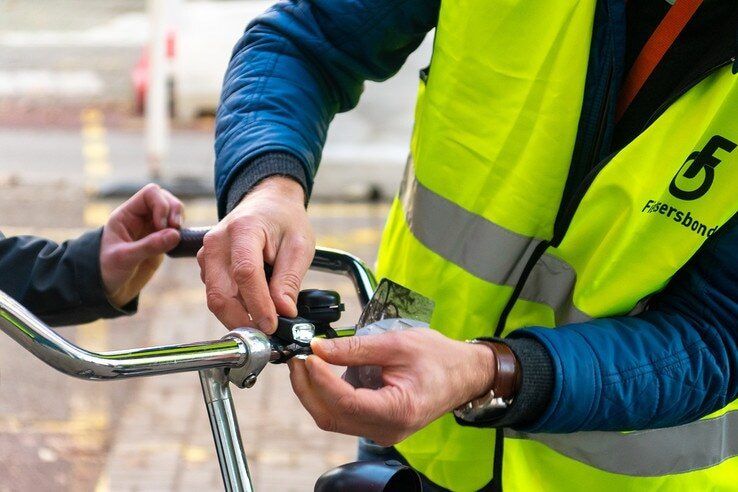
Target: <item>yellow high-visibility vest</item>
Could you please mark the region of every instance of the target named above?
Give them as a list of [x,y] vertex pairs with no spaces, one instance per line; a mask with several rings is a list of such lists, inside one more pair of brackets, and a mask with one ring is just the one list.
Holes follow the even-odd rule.
[[[716,230],[737,212],[738,143],[738,79],[727,66],[714,72],[671,105],[629,145],[595,169],[566,204],[561,203],[574,147],[582,104],[596,0],[451,0],[442,2],[429,77],[420,86],[409,162],[401,190],[393,205],[380,248],[378,273],[435,300],[432,327],[457,340],[493,335],[499,322],[502,335],[525,326],[551,327],[602,317],[635,314],[645,309],[643,300],[662,289]],[[564,435],[528,434],[504,430],[503,479],[505,490],[698,490],[735,488],[738,475],[738,406],[734,403],[705,419],[675,428],[633,432],[582,432]],[[461,427],[448,414],[396,446],[409,463],[436,483],[452,490],[478,490],[492,479],[496,430]],[[695,159],[700,152],[711,159]]]

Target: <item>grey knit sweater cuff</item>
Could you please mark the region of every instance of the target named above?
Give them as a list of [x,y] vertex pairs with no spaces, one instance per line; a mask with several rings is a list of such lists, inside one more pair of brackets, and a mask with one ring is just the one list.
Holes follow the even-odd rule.
[[307,176],[304,168],[300,162],[295,156],[285,153],[268,153],[257,157],[245,165],[238,176],[233,179],[227,192],[227,198],[226,213],[230,213],[240,202],[246,194],[264,179],[276,175],[289,177],[300,183],[305,191],[307,203]]

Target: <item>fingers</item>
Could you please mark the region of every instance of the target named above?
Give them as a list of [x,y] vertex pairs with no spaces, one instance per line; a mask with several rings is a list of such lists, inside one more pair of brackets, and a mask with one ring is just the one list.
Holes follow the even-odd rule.
[[339,432],[349,434],[360,435],[364,434],[365,426],[361,423],[346,421],[337,407],[331,405],[331,401],[324,398],[321,392],[317,390],[313,383],[311,374],[307,368],[308,362],[294,359],[289,362],[291,383],[294,391],[305,408],[314,420],[320,429],[330,432]]
[[205,256],[205,251],[203,246],[198,251],[196,255],[196,259],[200,268],[200,277],[202,284],[206,284]]
[[391,332],[374,335],[357,336],[329,339],[313,339],[311,346],[313,353],[330,364],[345,366],[375,365],[384,366],[400,363],[406,356],[406,342],[396,333]]
[[161,255],[172,249],[179,243],[180,235],[178,231],[174,229],[168,228],[163,230],[152,233],[136,241],[129,243],[125,243],[123,247],[126,257],[126,261],[132,264],[137,264],[150,258]]
[[314,255],[315,247],[312,240],[299,236],[293,236],[283,239],[275,260],[272,278],[269,284],[269,290],[277,311],[284,316],[291,317],[297,316],[296,302],[302,280],[309,268]]
[[[207,236],[201,263],[209,295],[226,291],[226,272],[230,283],[236,287],[234,297],[243,305],[242,312],[248,312],[257,328],[268,334],[276,330],[278,312],[293,316],[297,314],[295,304],[301,278],[307,269],[311,255],[312,233],[304,206],[304,192],[300,184],[288,178],[274,176],[264,180],[246,195],[238,206],[227,215]],[[277,264],[275,280],[269,288],[264,269],[265,261],[271,265]],[[214,303],[216,316],[222,319],[224,315],[217,310],[226,304],[221,299]]]
[[359,436],[365,436],[387,445],[397,442],[407,435],[408,431],[395,429],[400,420],[396,416],[401,413],[396,406],[398,399],[393,397],[394,388],[384,388],[380,390],[355,389],[333,373],[328,364],[313,355],[305,361],[294,360],[290,362],[290,376],[293,389],[303,405],[313,418],[321,430]]
[[217,235],[207,234],[204,239],[204,246],[198,253],[197,259],[201,270],[201,277],[206,286],[206,296],[208,308],[226,327],[230,329],[252,325],[250,315],[238,298],[238,290],[230,275],[230,252]]
[[[287,362],[290,370],[290,381],[294,392],[305,408],[316,421],[323,421],[330,418],[330,412],[313,388],[305,365],[305,361],[294,358]],[[336,424],[328,422],[323,422],[326,428]]]
[[140,190],[123,205],[124,210],[142,219],[150,219],[152,225],[155,230],[160,230],[166,228],[169,222],[170,202],[164,194],[159,186],[155,184],[148,184]]
[[131,233],[140,234],[140,227],[144,225],[152,230],[161,230],[169,227],[180,228],[183,220],[184,207],[181,201],[168,191],[153,183],[145,186],[119,207],[113,215],[122,218],[127,230]]
[[165,198],[169,204],[168,226],[178,229],[181,228],[184,218],[184,204],[170,192],[164,189],[160,189],[160,192]]
[[269,335],[276,330],[277,318],[275,307],[270,296],[264,268],[264,250],[266,246],[266,232],[258,224],[245,221],[234,221],[228,224],[228,232],[231,243],[231,276],[236,285],[248,312],[258,328]]
[[120,263],[132,267],[145,260],[162,254],[173,248],[179,240],[179,231],[168,228],[176,222],[181,223],[184,206],[174,195],[154,184],[148,184],[140,190],[113,212],[107,222],[103,236],[107,247],[115,246],[113,253]]
[[306,367],[312,387],[327,405],[342,416],[341,420],[353,421],[358,420],[363,424],[381,421],[389,414],[389,402],[386,398],[386,392],[391,391],[388,387],[377,390],[361,388],[355,388],[332,371],[328,363],[315,356],[309,356],[305,362]]

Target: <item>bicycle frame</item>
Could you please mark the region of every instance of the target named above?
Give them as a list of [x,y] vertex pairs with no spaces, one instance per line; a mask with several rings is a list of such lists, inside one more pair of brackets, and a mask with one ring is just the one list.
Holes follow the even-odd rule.
[[[5,293],[0,290],[0,329],[35,356],[62,373],[82,379],[103,381],[183,372],[198,371],[226,491],[251,492],[253,488],[230,391],[229,372],[233,369],[249,375],[245,387],[252,386],[258,374],[274,356],[268,338],[256,329],[235,329],[222,339],[177,345],[159,346],[97,353],[83,349],[65,339]],[[345,252],[327,248],[317,248],[311,269],[346,275],[353,281],[362,308],[368,303],[376,287],[376,281],[372,272],[361,260]]]

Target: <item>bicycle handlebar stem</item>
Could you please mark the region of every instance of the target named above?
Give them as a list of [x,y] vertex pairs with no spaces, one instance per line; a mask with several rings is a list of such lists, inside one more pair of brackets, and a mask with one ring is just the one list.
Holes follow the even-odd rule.
[[240,431],[227,376],[222,369],[208,369],[199,372],[203,394],[210,422],[224,486],[226,492],[253,492],[253,485],[247,462]]

